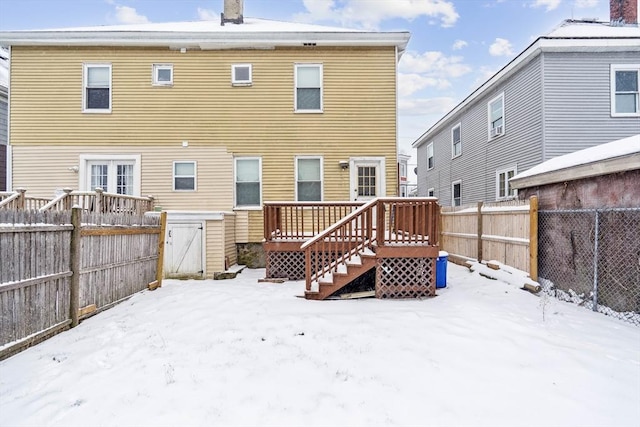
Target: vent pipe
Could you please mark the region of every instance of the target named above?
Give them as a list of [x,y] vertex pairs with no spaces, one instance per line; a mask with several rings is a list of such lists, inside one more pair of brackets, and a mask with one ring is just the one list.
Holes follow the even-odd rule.
[[243,24],[243,0],[224,0],[224,6],[223,13],[221,13],[221,26],[229,22],[237,24]]

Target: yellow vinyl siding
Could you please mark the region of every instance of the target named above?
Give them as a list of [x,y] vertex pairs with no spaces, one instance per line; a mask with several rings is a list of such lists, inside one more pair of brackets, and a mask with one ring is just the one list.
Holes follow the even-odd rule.
[[[324,201],[349,200],[349,172],[339,169],[338,161],[354,157],[386,157],[386,195],[396,195],[396,60],[394,47],[364,48],[280,48],[273,50],[180,51],[156,48],[97,48],[25,47],[17,46],[12,49],[11,143],[14,147],[14,185],[28,188],[31,194],[51,195],[56,188],[78,187],[77,176],[67,168],[77,164],[77,155],[99,152],[115,154],[137,153],[142,156],[142,194],[153,194],[164,209],[201,209],[230,211],[233,207],[233,155],[262,156],[262,201],[293,200],[295,193],[294,159],[296,155],[321,155],[324,159]],[[82,113],[82,64],[91,62],[112,64],[112,112],[108,114]],[[294,64],[306,62],[323,64],[323,114],[294,113]],[[196,160],[198,165],[197,193],[172,192],[172,160]],[[253,67],[253,82],[251,87],[231,87],[231,64],[250,63]],[[152,67],[154,63],[173,63],[174,83],[171,87],[152,86]],[[248,239],[254,242],[262,240],[262,212],[249,211]],[[181,141],[189,141],[189,147],[183,149]]]
[[224,220],[224,230],[225,234],[224,241],[224,247],[225,257],[228,262],[228,265],[231,266],[237,264],[237,252],[235,242],[235,215],[225,213]]
[[204,250],[206,251],[206,278],[213,278],[213,274],[216,272],[221,272],[225,270],[224,265],[225,248],[224,245],[224,220],[210,220],[206,222],[206,242]]

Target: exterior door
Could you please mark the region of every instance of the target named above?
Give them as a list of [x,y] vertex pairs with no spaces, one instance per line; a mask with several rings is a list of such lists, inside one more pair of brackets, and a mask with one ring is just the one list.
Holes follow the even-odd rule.
[[203,227],[202,223],[175,223],[173,224],[167,224],[165,247],[164,271],[167,278],[203,278],[202,260],[203,256],[202,249],[202,235]]
[[96,160],[87,162],[88,171],[87,176],[89,190],[94,190],[98,187],[109,193],[128,195],[134,195],[134,169],[135,161]]
[[351,178],[350,177],[351,196],[351,200],[356,201],[368,201],[378,197],[384,197],[384,192],[383,160],[373,159],[355,159],[350,162]]

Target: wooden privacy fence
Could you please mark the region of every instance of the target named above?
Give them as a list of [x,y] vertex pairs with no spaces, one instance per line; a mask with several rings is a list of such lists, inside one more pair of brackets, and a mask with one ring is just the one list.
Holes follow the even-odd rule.
[[136,215],[85,213],[79,207],[69,211],[0,210],[0,360],[7,357],[70,327],[76,326],[80,320],[94,313],[107,309],[141,290],[160,286],[162,274],[162,237],[166,221],[166,213],[159,217]]
[[476,205],[459,207],[442,207],[441,212],[441,236],[440,243],[441,249],[448,252],[452,261],[472,259],[480,261],[487,260],[494,260],[527,272],[533,280],[537,280],[537,259],[538,223],[537,212],[538,208],[537,197],[533,196],[528,200],[516,200],[504,202],[486,203],[480,202]]

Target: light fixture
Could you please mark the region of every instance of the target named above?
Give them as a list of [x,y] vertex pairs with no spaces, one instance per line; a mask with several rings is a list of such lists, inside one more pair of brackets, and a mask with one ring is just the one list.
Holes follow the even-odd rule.
[[74,173],[78,173],[79,171],[79,166],[75,165],[70,167],[69,166],[68,170],[74,172]]
[[341,169],[347,169],[349,166],[349,162],[346,160],[339,160],[338,163]]

